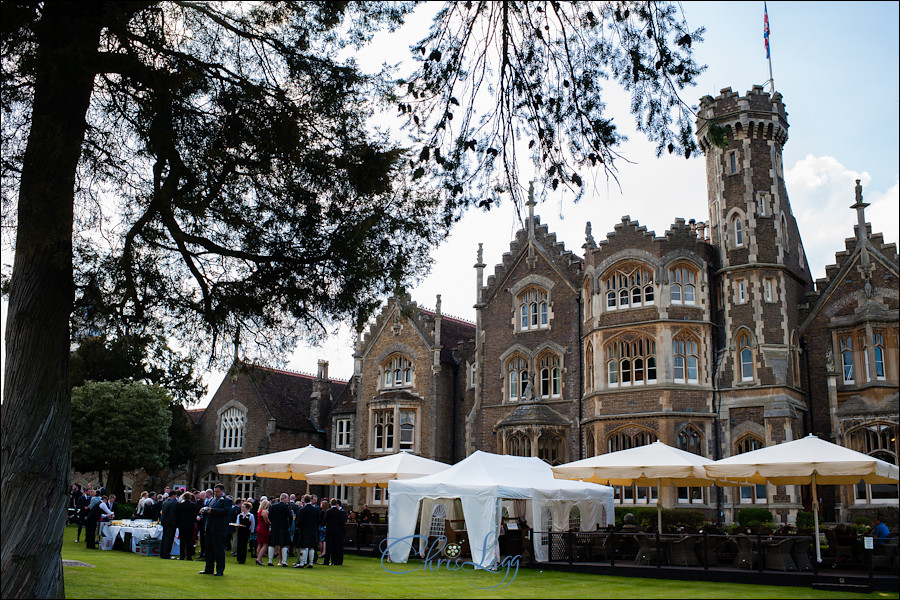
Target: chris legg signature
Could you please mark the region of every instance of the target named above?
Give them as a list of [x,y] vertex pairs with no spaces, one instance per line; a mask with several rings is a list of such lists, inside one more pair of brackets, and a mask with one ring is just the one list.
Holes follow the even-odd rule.
[[[395,574],[406,574],[415,572],[420,570],[424,572],[440,570],[443,564],[447,571],[474,571],[477,567],[489,573],[502,575],[501,581],[492,586],[479,586],[469,582],[470,586],[482,589],[494,589],[506,587],[512,583],[517,575],[521,556],[505,557],[499,561],[494,555],[493,549],[496,545],[496,533],[487,535],[483,545],[483,556],[487,556],[489,552],[492,557],[491,562],[485,565],[479,565],[471,561],[463,561],[457,558],[441,558],[440,553],[446,543],[446,536],[435,537],[429,546],[427,536],[413,535],[402,538],[392,539],[382,553],[381,564],[385,571]],[[423,540],[427,543],[422,564],[403,570],[393,570],[388,566],[395,566],[402,569],[401,564],[389,562],[389,552],[396,544],[406,544],[412,549],[414,544]],[[511,577],[510,570],[514,570]],[[411,566],[406,563],[405,567]]]

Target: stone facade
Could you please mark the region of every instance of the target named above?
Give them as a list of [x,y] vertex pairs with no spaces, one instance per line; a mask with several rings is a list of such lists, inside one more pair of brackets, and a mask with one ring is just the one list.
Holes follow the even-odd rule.
[[[727,89],[701,100],[696,133],[707,164],[709,223],[675,221],[661,237],[625,216],[605,238],[596,242],[588,222],[580,256],[566,249],[535,213],[535,202],[529,198],[527,218],[491,274],[478,247],[476,265],[475,324],[442,315],[439,295],[434,312],[419,307],[407,297],[393,297],[356,344],[354,376],[349,384],[331,382],[328,395],[299,390],[293,413],[272,414],[253,378],[227,379],[200,421],[204,444],[197,468],[241,456],[311,443],[362,459],[405,450],[452,464],[476,450],[533,456],[558,464],[658,440],[715,459],[813,434],[895,463],[898,455],[898,252],[865,222],[861,188],[857,187],[855,208],[859,225],[823,278],[813,284],[784,180],[782,150],[788,138],[787,112],[781,97],[756,86],[743,97]],[[779,520],[791,521],[812,502],[802,486],[758,485],[724,490],[617,488],[617,502],[700,508],[731,521],[743,505],[767,506]],[[897,486],[823,486],[825,518],[848,520],[857,512],[897,505]],[[216,446],[224,412],[235,405],[248,414],[245,445],[224,455]],[[352,502],[383,510],[386,504],[381,492],[368,489]]]
[[305,492],[306,482],[261,478],[255,479],[219,475],[214,465],[252,456],[307,446],[326,447],[334,398],[342,394],[348,383],[327,378],[327,363],[321,360],[317,377],[253,365],[235,364],[197,421],[198,446],[193,468],[192,485],[210,487],[209,483],[220,481],[226,484],[226,491],[236,496]]

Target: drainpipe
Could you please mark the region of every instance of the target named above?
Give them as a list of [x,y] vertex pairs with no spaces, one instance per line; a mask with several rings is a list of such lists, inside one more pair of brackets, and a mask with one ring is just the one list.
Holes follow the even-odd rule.
[[800,346],[804,355],[806,386],[805,394],[808,408],[807,414],[804,414],[804,434],[809,433],[816,434],[815,420],[813,410],[811,388],[811,384],[809,358],[809,353],[807,349],[807,342],[804,335],[800,337]]
[[578,337],[578,358],[579,360],[578,385],[578,456],[579,460],[584,458],[583,453],[583,432],[582,421],[583,399],[584,388],[583,377],[584,373],[583,354],[583,341],[582,320],[583,318],[581,297],[580,292],[576,297]]

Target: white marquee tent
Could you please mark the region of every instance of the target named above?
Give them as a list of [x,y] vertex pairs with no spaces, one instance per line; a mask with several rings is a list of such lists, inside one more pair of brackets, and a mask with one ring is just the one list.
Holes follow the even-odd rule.
[[[581,529],[587,531],[614,523],[613,488],[593,483],[555,479],[549,465],[540,459],[500,455],[478,451],[444,471],[415,479],[397,480],[389,482],[389,528],[387,541],[391,562],[407,562],[411,545],[400,540],[412,540],[422,501],[426,499],[460,499],[474,564],[487,568],[499,557],[498,539],[501,520],[501,501],[506,500],[525,500],[527,505],[525,518],[535,533],[534,545],[536,561],[548,561],[547,548],[540,532],[545,532],[551,518],[554,531],[568,529],[568,519],[571,508],[578,507],[581,515]],[[423,515],[423,521],[428,521],[428,515]]]

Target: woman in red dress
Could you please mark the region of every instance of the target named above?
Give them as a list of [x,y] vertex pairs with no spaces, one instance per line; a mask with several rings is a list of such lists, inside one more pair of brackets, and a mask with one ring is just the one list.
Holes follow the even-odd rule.
[[262,500],[259,506],[257,521],[257,551],[256,564],[263,566],[263,563],[259,560],[263,557],[267,555],[270,527],[270,523],[268,515],[268,509],[270,505],[269,500]]

